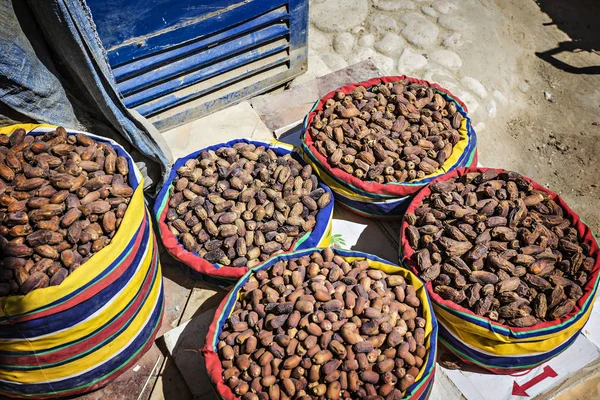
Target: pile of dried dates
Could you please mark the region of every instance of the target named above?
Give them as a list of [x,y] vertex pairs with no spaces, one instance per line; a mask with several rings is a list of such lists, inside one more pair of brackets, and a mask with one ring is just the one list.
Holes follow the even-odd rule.
[[224,381],[236,395],[246,400],[264,400],[325,398],[329,399],[348,398],[358,399],[371,398],[401,399],[406,389],[412,385],[427,357],[425,330],[426,321],[422,316],[422,308],[414,288],[402,277],[371,268],[366,260],[349,263],[329,249],[286,261],[279,261],[269,270],[257,271],[242,288],[234,310],[219,335],[218,352],[222,364]]
[[422,279],[432,282],[434,291],[442,297],[499,323],[517,327],[526,327],[563,317],[573,310],[577,300],[583,296],[582,288],[587,282],[595,261],[590,255],[590,247],[581,241],[575,228],[562,209],[548,193],[533,189],[532,184],[517,173],[488,170],[484,172],[471,172],[460,177],[430,184],[431,192],[413,214],[407,213],[404,219],[409,223],[404,235],[415,252],[414,256]]
[[463,118],[454,101],[448,101],[436,90],[424,84],[411,83],[406,78],[404,81],[375,86],[368,90],[361,85],[349,94],[338,92],[324,104],[324,110],[317,112],[309,128],[309,132],[319,153],[326,157],[331,167],[338,168],[364,181],[374,181],[379,183],[396,182],[403,182],[422,178],[435,172],[451,155],[454,147],[460,139],[459,130]]
[[68,135],[64,128],[59,128],[39,136],[26,135],[24,129],[18,129],[9,136],[0,135],[0,296],[26,294],[35,289],[59,284],[73,271],[108,244],[116,233],[134,190],[128,185],[129,169],[127,159],[118,155],[110,144],[99,143],[84,134]]
[[194,252],[209,262],[237,267],[246,266],[251,267],[279,253],[290,250],[295,241],[314,228],[317,214],[332,201],[330,193],[319,186],[317,178],[309,165],[303,166],[289,154],[280,157],[272,149],[241,142],[229,147],[222,147],[215,151],[203,151],[197,159],[191,159],[177,170],[178,177],[174,180],[166,218],[167,226],[188,251]]

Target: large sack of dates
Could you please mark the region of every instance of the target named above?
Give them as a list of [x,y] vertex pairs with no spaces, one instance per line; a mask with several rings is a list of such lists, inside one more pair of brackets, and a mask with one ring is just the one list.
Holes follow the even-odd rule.
[[596,295],[600,265],[600,251],[591,231],[558,195],[518,173],[495,169],[472,168],[456,170],[435,180],[418,194],[410,205],[401,225],[400,261],[410,267],[425,281],[439,322],[441,342],[463,360],[497,373],[506,373],[531,368],[549,360],[572,344],[589,318]]
[[29,125],[0,128],[0,397],[47,398],[78,395],[102,387],[132,366],[152,344],[161,319],[163,304],[162,280],[156,242],[151,225],[151,217],[144,204],[143,178],[130,157],[117,143],[98,136],[57,127]]
[[192,275],[213,284],[229,285],[244,275],[249,269],[280,253],[314,247],[327,247],[331,239],[331,227],[334,201],[330,189],[319,181],[313,171],[289,145],[275,141],[267,142],[239,139],[225,143],[214,145],[177,160],[168,181],[157,197],[154,210],[163,243],[168,252],[191,269]]
[[466,106],[449,92],[435,84],[404,76],[373,78],[368,81],[343,87],[330,93],[317,102],[305,119],[302,137],[302,148],[305,158],[334,193],[339,204],[360,215],[382,219],[399,219],[415,193],[438,176],[457,168],[477,165],[476,136],[467,113]]
[[436,355],[437,323],[423,282],[408,270],[369,254],[329,248],[323,250],[311,249],[281,255],[249,271],[222,302],[208,331],[203,353],[209,376],[220,398],[231,400],[328,399],[427,399],[433,385]]

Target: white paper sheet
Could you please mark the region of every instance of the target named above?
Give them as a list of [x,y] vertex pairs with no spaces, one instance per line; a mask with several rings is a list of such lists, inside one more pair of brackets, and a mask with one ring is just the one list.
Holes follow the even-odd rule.
[[549,389],[558,385],[570,376],[600,356],[600,350],[589,340],[584,335],[580,335],[571,347],[555,358],[521,376],[498,375],[468,372],[457,370],[448,370],[441,368],[468,400],[511,400],[531,398]]

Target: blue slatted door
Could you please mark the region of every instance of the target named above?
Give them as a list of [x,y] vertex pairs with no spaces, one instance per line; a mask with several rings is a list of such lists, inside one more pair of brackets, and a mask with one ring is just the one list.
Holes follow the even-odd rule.
[[307,59],[308,0],[87,0],[120,92],[127,106],[135,109],[150,120],[160,130],[166,130],[223,108],[276,87],[305,71]]

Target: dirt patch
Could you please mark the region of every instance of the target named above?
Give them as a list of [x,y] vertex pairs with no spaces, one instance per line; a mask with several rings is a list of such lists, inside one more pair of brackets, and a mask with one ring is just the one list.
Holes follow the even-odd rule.
[[[600,56],[592,51],[593,46],[586,37],[571,38],[561,28],[566,24],[552,20],[551,15],[556,18],[556,8],[568,11],[571,16],[581,13],[589,13],[597,16],[600,12],[599,5],[590,6],[584,1],[556,1],[550,10],[542,1],[539,5],[533,1],[510,0],[498,2],[505,19],[506,33],[520,48],[517,56],[518,80],[513,90],[518,95],[510,97],[514,103],[511,112],[487,123],[487,130],[481,135],[479,156],[482,164],[488,166],[497,166],[519,171],[560,194],[577,213],[583,218],[596,234],[600,234],[600,214],[597,210],[600,198],[600,178],[596,170],[600,159],[600,75],[583,73],[577,71],[594,71],[593,67],[600,66]],[[556,55],[560,62],[552,63],[536,55],[559,47],[561,43],[580,41],[584,51],[565,51]],[[563,63],[576,68],[566,68]]]

